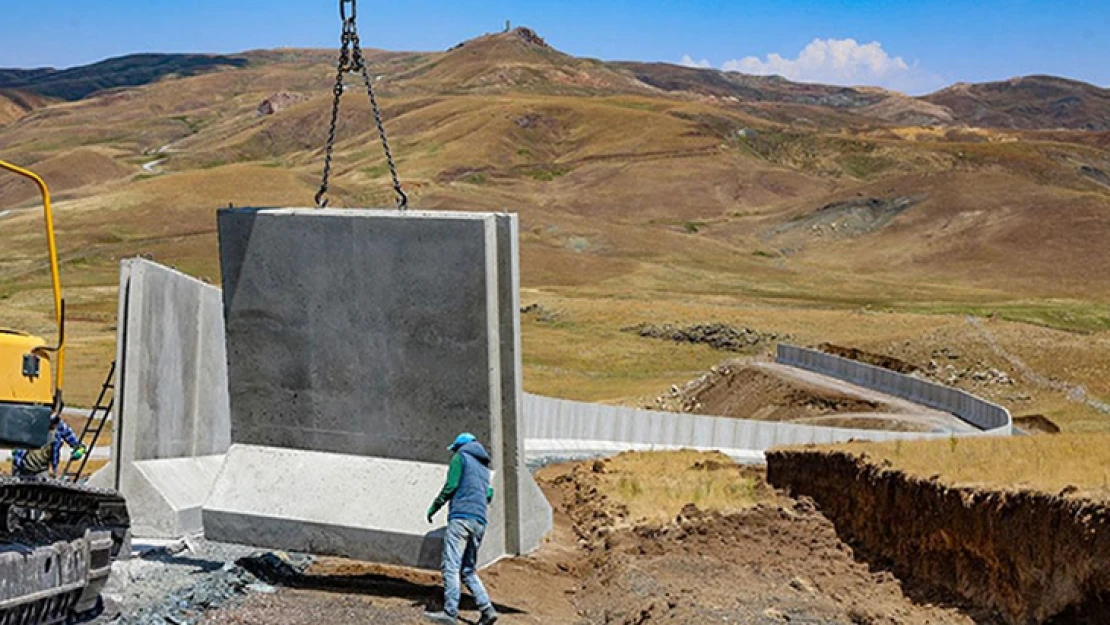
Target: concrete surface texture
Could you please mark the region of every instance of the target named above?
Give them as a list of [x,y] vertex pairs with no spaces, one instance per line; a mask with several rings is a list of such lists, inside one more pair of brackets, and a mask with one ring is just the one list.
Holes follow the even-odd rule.
[[983,431],[1007,435],[1013,433],[1013,421],[1009,411],[1000,406],[961,390],[952,388],[878,367],[813,350],[789,345],[779,344],[777,352],[776,362],[820,373],[954,414]]
[[200,508],[213,484],[220,457],[230,445],[230,416],[220,290],[161,265],[140,259],[132,259],[121,262],[117,340],[117,376],[111,463],[92,477],[91,483],[120,490],[127,499],[135,536],[170,537],[201,531]]
[[[551,511],[524,466],[519,421],[521,415],[517,223],[514,215],[294,209],[227,209],[218,214],[229,368],[232,450],[203,513],[209,539],[372,559],[376,548],[394,563],[427,567],[422,550],[438,551],[439,535],[423,519],[424,510],[438,492],[440,473],[451,458],[446,447],[458,432],[471,431],[487,446],[493,458],[496,492],[483,559],[531,550],[551,527]],[[373,470],[385,461],[407,463],[396,475],[428,476],[417,481],[376,478]],[[330,522],[324,492],[335,490],[343,521]],[[332,468],[311,485],[298,481],[311,465]],[[291,492],[280,492],[271,485],[289,482],[303,485]],[[260,457],[268,458],[264,471],[247,470]],[[347,480],[345,467],[366,479]]]

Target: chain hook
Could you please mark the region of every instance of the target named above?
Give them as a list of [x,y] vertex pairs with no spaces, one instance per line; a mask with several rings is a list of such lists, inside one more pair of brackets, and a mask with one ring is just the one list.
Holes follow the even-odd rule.
[[373,116],[385,155],[394,191],[397,196],[397,208],[402,211],[408,209],[408,197],[402,187],[388,140],[379,105],[373,87],[374,80],[370,75],[368,66],[363,56],[356,25],[357,0],[340,0],[340,13],[343,23],[340,52],[337,68],[327,142],[325,148],[324,166],[321,186],[314,198],[317,208],[325,208],[328,204],[327,194],[332,167],[333,155],[339,117],[340,100],[344,92],[344,73],[361,73],[370,102]]

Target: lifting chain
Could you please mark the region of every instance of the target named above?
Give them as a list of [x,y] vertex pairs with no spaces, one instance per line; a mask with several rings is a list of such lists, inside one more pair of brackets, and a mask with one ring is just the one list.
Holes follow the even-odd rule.
[[394,190],[397,197],[397,209],[407,210],[408,198],[401,185],[376,96],[369,70],[362,53],[356,23],[357,9],[356,0],[340,0],[340,14],[342,22],[342,37],[335,84],[333,88],[333,98],[328,136],[325,151],[325,160],[321,187],[315,196],[316,208],[324,208],[329,203],[327,199],[340,106],[340,101],[344,91],[344,75],[349,72],[358,72],[362,75],[369,98],[374,118],[386,158]]

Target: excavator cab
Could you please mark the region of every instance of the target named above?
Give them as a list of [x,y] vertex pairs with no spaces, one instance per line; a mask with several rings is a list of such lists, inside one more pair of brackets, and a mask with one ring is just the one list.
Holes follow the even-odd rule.
[[62,386],[64,359],[64,305],[62,299],[49,191],[44,181],[36,174],[0,160],[0,169],[25,177],[38,185],[42,197],[52,280],[56,322],[58,330],[58,344],[50,347],[45,339],[22,332],[0,328],[0,448],[38,448],[49,443],[51,418],[62,410]]

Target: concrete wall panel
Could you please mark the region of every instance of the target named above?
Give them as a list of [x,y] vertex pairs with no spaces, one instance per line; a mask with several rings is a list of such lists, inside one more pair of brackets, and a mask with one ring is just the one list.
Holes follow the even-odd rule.
[[226,452],[231,438],[220,290],[156,263],[134,258],[121,263],[117,335],[117,397],[114,410],[113,463],[94,481],[121,491],[128,501],[135,536],[170,537],[201,531],[200,506],[215,477],[212,457]]
[[[392,545],[398,532],[423,545],[435,540],[421,514],[440,487],[368,480],[358,499],[391,510],[403,505],[400,524],[386,531],[382,519],[356,511],[336,536],[371,540],[368,546],[333,540],[306,544],[330,518],[315,512],[320,502],[312,489],[276,495],[260,480],[279,480],[307,462],[362,465],[369,459],[409,463],[417,473],[426,465],[444,466],[451,459],[447,446],[461,430],[475,433],[493,455],[495,496],[484,552],[492,557],[531,550],[551,527],[551,511],[524,467],[519,421],[521,413],[517,221],[510,215],[376,211],[228,209],[219,213],[219,221],[232,417],[232,453],[205,508],[205,527],[212,539],[362,558],[372,552],[376,535]],[[246,478],[232,467],[231,458],[248,459],[247,448],[292,460],[275,463],[269,475]],[[351,490],[344,476],[336,472],[333,488]],[[410,547],[407,564],[426,565]],[[305,531],[295,530],[297,518],[306,520]]]
[[958,389],[951,388],[914,377],[814,350],[781,344],[778,347],[777,362],[834,377],[905,399],[936,409],[950,412],[986,432],[1007,435],[1012,434],[1012,417],[1005,408]]
[[[829,427],[665,412],[572,401],[525,394],[524,406],[526,436],[525,447],[529,460],[540,461],[555,458],[614,454],[622,451],[676,449],[718,450],[741,461],[761,461],[766,450],[776,446],[866,440],[884,441],[947,438],[950,433],[902,432]],[[991,431],[968,433],[959,436],[998,435],[1008,433],[997,429]]]

